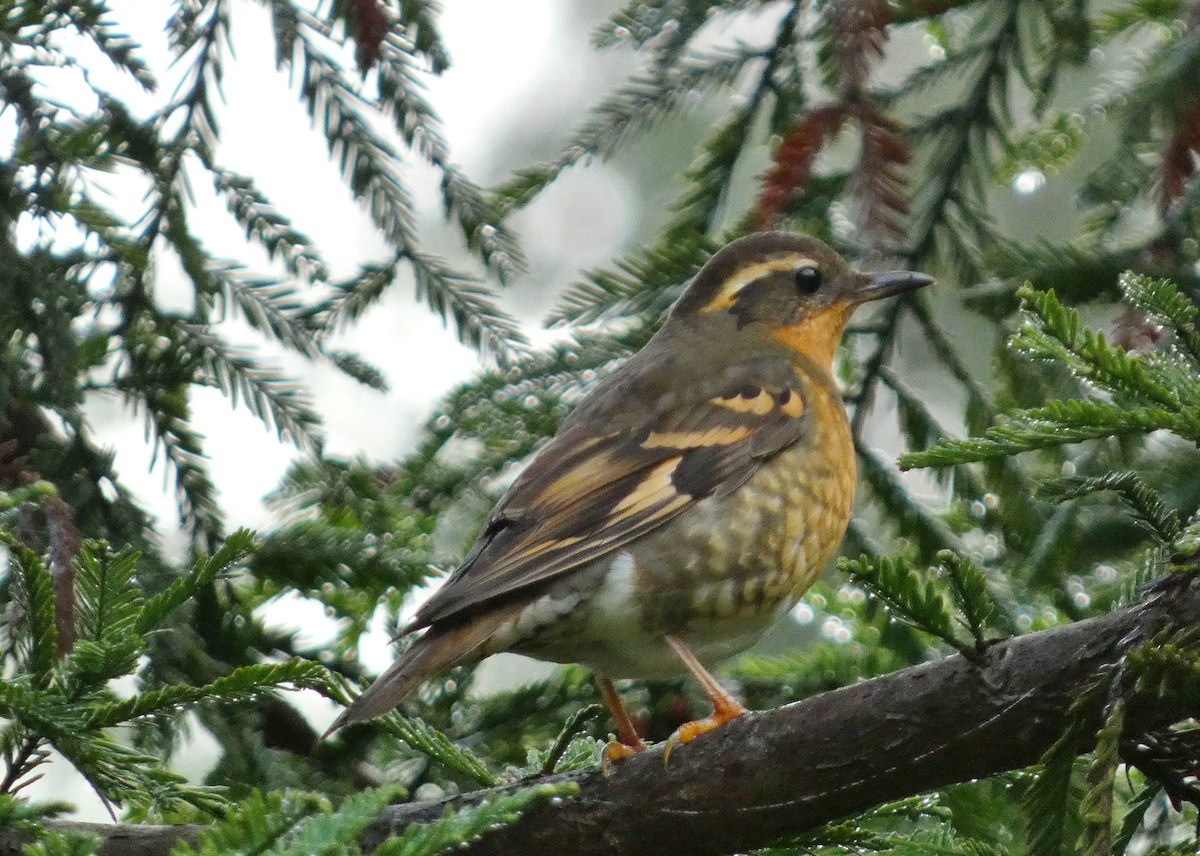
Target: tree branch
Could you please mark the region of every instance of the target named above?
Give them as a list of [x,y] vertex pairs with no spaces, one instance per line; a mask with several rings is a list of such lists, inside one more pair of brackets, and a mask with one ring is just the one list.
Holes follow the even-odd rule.
[[[515,822],[456,852],[474,854],[572,853],[577,854],[722,854],[753,849],[891,800],[1032,765],[1061,733],[1072,714],[1083,716],[1085,735],[1099,728],[1106,692],[1092,693],[1071,712],[1086,690],[1109,675],[1125,653],[1145,643],[1166,627],[1200,625],[1200,592],[1175,588],[1160,590],[1142,604],[1101,617],[1008,640],[989,648],[982,670],[957,655],[833,691],[785,707],[748,716],[675,751],[664,767],[661,747],[620,763],[607,777],[595,770],[548,777],[547,781],[575,780],[580,794],[560,804],[540,804]],[[195,835],[196,827],[132,828],[72,823],[57,826],[95,831],[109,839],[102,853],[118,856],[161,856],[181,837]],[[362,838],[367,852],[410,824],[438,818],[448,804],[476,803],[497,791],[478,791],[441,801],[391,806]],[[1183,700],[1142,693],[1128,696],[1127,735],[1159,728],[1191,715]],[[17,838],[0,831],[0,856],[19,853]]]

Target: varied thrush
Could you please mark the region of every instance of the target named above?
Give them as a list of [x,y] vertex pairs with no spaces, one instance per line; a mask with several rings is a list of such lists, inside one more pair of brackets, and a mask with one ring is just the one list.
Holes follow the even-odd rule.
[[932,277],[909,271],[861,273],[820,240],[791,233],[757,233],[728,244],[708,261],[673,307],[660,331],[637,353],[587,395],[503,495],[466,560],[419,610],[402,635],[428,629],[329,729],[379,716],[399,704],[420,682],[446,669],[504,651],[591,667],[615,719],[620,744],[609,744],[609,760],[644,747],[613,686],[612,678],[661,678],[686,670],[698,679],[715,708],[711,717],[681,726],[671,740],[685,742],[746,712],[704,666],[749,648],[775,619],[793,607],[836,551],[849,521],[856,485],[855,449],[831,365],[845,327],[857,305],[930,285]]

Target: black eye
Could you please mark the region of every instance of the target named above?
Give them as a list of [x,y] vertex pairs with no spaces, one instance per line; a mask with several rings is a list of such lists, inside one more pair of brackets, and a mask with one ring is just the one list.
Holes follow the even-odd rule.
[[820,271],[815,267],[806,265],[797,269],[794,276],[797,287],[802,294],[813,294],[820,288],[822,280]]

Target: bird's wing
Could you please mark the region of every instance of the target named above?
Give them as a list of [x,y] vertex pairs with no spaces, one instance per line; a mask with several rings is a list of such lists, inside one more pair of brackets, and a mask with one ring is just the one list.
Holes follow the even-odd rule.
[[486,602],[548,580],[612,552],[679,515],[704,497],[726,494],[745,482],[765,459],[798,441],[810,425],[800,384],[790,369],[785,380],[769,383],[752,381],[732,371],[697,385],[686,402],[677,399],[667,412],[647,411],[617,427],[603,423],[595,408],[589,418],[569,423],[530,463],[499,503],[471,554],[440,590],[420,609],[408,631],[475,611]]

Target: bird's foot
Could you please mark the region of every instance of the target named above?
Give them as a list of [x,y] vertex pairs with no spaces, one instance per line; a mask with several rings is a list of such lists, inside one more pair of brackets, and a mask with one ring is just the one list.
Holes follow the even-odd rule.
[[674,635],[665,635],[664,640],[672,649],[685,667],[698,680],[714,707],[713,713],[706,718],[686,723],[679,727],[667,741],[663,760],[665,767],[675,745],[689,743],[698,736],[721,726],[748,713],[747,709],[723,688],[682,641]]
[[665,767],[668,763],[670,755],[675,746],[689,743],[697,737],[722,726],[748,713],[747,709],[729,695],[714,698],[714,711],[710,716],[685,723],[675,730],[666,742],[663,761]]
[[601,771],[606,776],[610,773],[614,764],[647,750],[647,745],[639,739],[634,745],[615,740],[610,741],[605,747],[602,754]]

